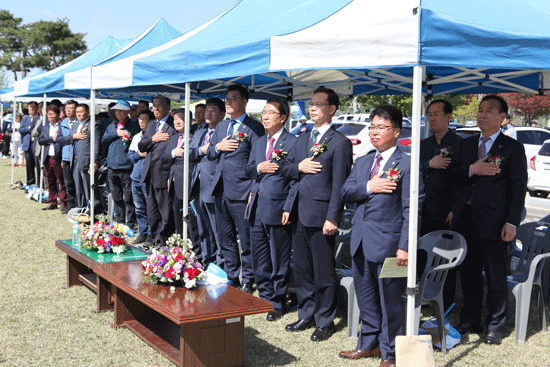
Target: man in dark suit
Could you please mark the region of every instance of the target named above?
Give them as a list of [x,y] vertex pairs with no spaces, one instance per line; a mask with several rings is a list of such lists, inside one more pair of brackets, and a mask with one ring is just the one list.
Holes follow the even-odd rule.
[[292,244],[295,261],[294,268],[299,320],[286,326],[287,331],[301,331],[316,325],[316,328],[311,337],[311,341],[320,341],[328,339],[334,331],[334,318],[337,306],[337,280],[335,270],[335,236],[344,206],[340,191],[351,170],[352,160],[352,142],[342,134],[331,128],[331,120],[339,105],[338,95],[331,89],[320,87],[315,92],[309,104],[310,116],[316,127],[309,133],[300,135],[281,168],[283,175],[287,179],[299,181],[297,185],[298,189],[292,192],[298,196],[291,217],[298,223],[293,230]]
[[152,236],[157,245],[164,245],[165,241],[173,232],[173,221],[171,221],[171,206],[168,197],[168,189],[167,182],[171,164],[162,162],[162,157],[164,154],[169,138],[173,135],[177,134],[173,127],[173,118],[169,115],[170,109],[170,99],[163,96],[158,96],[153,99],[153,112],[157,120],[148,124],[145,130],[143,138],[138,145],[139,151],[147,153],[143,166],[142,176],[141,180],[147,184],[147,208],[148,220]]
[[[351,246],[353,278],[361,317],[361,333],[355,350],[341,352],[338,356],[348,359],[354,359],[382,356],[381,367],[395,366],[395,336],[404,334],[406,305],[403,296],[406,286],[406,278],[391,278],[381,279],[379,275],[383,264],[387,257],[396,257],[397,266],[408,266],[408,243],[410,188],[410,157],[400,151],[396,146],[402,124],[402,112],[391,106],[381,106],[372,111],[371,116],[370,139],[376,150],[363,157],[358,158],[352,171],[341,191],[345,202],[358,205],[353,219]],[[422,203],[423,193],[422,179],[419,188],[419,208]]]
[[[216,213],[220,246],[225,263],[225,271],[233,284],[239,286],[239,275],[242,271],[242,290],[252,294],[254,279],[250,251],[250,227],[248,222],[245,218],[246,205],[251,186],[251,181],[246,175],[245,170],[249,157],[252,144],[265,133],[264,128],[259,122],[246,115],[246,107],[249,97],[249,91],[241,85],[229,85],[225,105],[227,113],[232,117],[218,124],[210,141],[210,146],[207,151],[208,159],[218,161],[215,174],[212,180],[212,194],[221,197],[221,201]],[[236,238],[236,232],[239,236],[241,253]]]
[[[452,197],[457,184],[457,180],[453,173],[460,165],[460,152],[462,138],[452,131],[448,126],[452,118],[452,105],[444,100],[432,100],[427,109],[427,120],[434,135],[422,140],[420,148],[420,169],[422,174],[425,190],[425,198],[422,208],[422,222],[420,232],[421,236],[431,232],[439,230],[450,229],[446,219],[450,209]],[[448,274],[444,289],[444,307],[448,308],[453,303],[456,288],[455,269],[451,269]],[[426,252],[419,251],[417,270],[421,276],[426,263]]]
[[38,104],[34,101],[28,102],[29,115],[24,116],[21,122],[19,131],[21,135],[22,142],[21,149],[25,152],[26,168],[27,179],[26,183],[27,185],[38,184],[35,172],[35,152],[33,148],[31,133],[40,118],[38,111]]
[[468,246],[466,257],[460,268],[462,286],[465,304],[461,311],[461,321],[457,329],[461,333],[471,332],[482,333],[481,317],[483,290],[482,268],[485,269],[488,284],[487,305],[488,314],[486,320],[487,332],[483,341],[488,344],[500,344],[502,337],[501,333],[506,321],[507,294],[506,263],[508,244],[515,237],[516,227],[520,224],[525,198],[527,178],[526,160],[524,146],[501,132],[500,127],[509,110],[507,104],[500,96],[488,95],[483,98],[479,107],[477,119],[481,134],[462,140],[461,167],[456,173],[461,181],[454,197],[448,219],[453,229],[465,236]]
[[[182,211],[183,207],[184,171],[184,157],[185,117],[185,109],[177,109],[174,114],[174,128],[177,133],[170,137],[162,159],[163,163],[167,163],[171,165],[168,178],[169,192],[169,198],[171,203],[176,231],[179,235],[183,237],[183,215]],[[188,234],[187,238],[191,239],[193,244],[193,249],[198,258],[201,254],[200,242],[193,238],[191,225],[188,220]],[[185,178],[188,182],[194,170],[194,160],[190,159],[188,177]],[[188,213],[190,218],[193,214]]]
[[63,170],[61,166],[62,160],[63,136],[61,131],[59,118],[60,110],[56,105],[51,105],[47,107],[47,116],[49,123],[42,127],[38,142],[42,146],[44,146],[44,151],[43,162],[45,169],[49,194],[48,199],[49,205],[41,209],[44,210],[50,210],[57,209],[57,200],[59,196],[61,211],[65,211],[67,207],[67,200]]
[[282,99],[268,101],[262,112],[262,123],[268,133],[256,140],[252,148],[246,172],[247,176],[253,180],[251,195],[248,206],[248,217],[251,227],[251,248],[254,276],[260,297],[272,303],[275,310],[267,314],[267,321],[274,321],[282,317],[286,311],[286,298],[290,277],[291,228],[289,218],[289,213],[293,207],[292,196],[288,195],[295,182],[284,177],[279,168],[296,141],[296,137],[285,130],[284,125],[289,116],[289,103]]
[[212,179],[216,170],[217,160],[210,161],[206,156],[207,150],[210,144],[211,138],[218,123],[224,119],[225,115],[225,103],[221,100],[217,98],[211,98],[206,101],[205,115],[206,125],[197,129],[190,143],[190,160],[195,160],[194,171],[192,172],[191,185],[191,196],[195,197],[194,208],[196,212],[198,221],[198,229],[201,246],[202,258],[203,264],[207,267],[209,263],[213,262],[217,265],[223,268],[223,258],[219,249],[219,242],[217,229],[216,208],[221,202],[221,198],[212,195]]

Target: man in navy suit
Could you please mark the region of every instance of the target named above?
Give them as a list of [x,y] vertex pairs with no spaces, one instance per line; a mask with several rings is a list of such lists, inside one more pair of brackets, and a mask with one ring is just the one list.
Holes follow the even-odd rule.
[[45,169],[47,180],[49,194],[48,199],[49,205],[41,209],[44,210],[50,210],[57,209],[57,199],[60,199],[60,210],[64,212],[67,208],[67,199],[63,174],[63,170],[61,166],[62,160],[63,137],[60,126],[59,118],[60,110],[56,105],[51,105],[47,107],[47,118],[50,123],[43,126],[39,139],[39,144],[44,146],[44,151],[43,162]]
[[483,98],[479,107],[477,119],[481,134],[462,140],[461,165],[457,176],[461,181],[454,197],[448,219],[453,229],[462,234],[466,239],[468,246],[466,257],[460,268],[462,286],[465,304],[461,311],[461,321],[457,329],[461,333],[469,332],[482,333],[481,316],[483,292],[483,284],[482,269],[484,268],[488,283],[487,306],[488,313],[486,320],[487,331],[483,341],[488,344],[500,344],[502,337],[501,333],[506,321],[507,291],[506,265],[508,242],[514,239],[524,205],[527,179],[527,171],[524,145],[500,132],[500,127],[508,112],[508,105],[500,96],[488,95]]
[[162,162],[162,156],[164,155],[169,138],[173,135],[177,134],[173,127],[173,118],[169,115],[170,109],[170,99],[163,96],[158,96],[153,99],[153,112],[157,120],[146,125],[143,137],[138,146],[139,151],[147,153],[143,166],[141,182],[147,184],[147,214],[152,236],[158,247],[164,245],[165,241],[173,232],[173,221],[171,221],[171,207],[168,196],[168,188],[167,184],[170,168],[170,163]]
[[286,296],[290,278],[291,229],[289,215],[293,205],[292,198],[289,193],[295,182],[284,177],[279,168],[294,145],[296,137],[285,130],[284,125],[289,116],[289,103],[282,99],[268,101],[262,112],[262,123],[268,133],[256,140],[252,148],[246,172],[247,176],[253,180],[251,195],[248,206],[248,217],[251,227],[250,239],[254,276],[260,297],[272,303],[275,310],[267,314],[267,321],[274,321],[282,317],[286,311]]
[[27,180],[26,185],[39,184],[36,179],[35,168],[35,152],[33,147],[31,133],[40,118],[38,111],[38,104],[34,101],[28,102],[29,115],[24,116],[21,122],[19,131],[21,135],[22,142],[21,149],[25,152],[26,168]]
[[206,100],[205,115],[206,125],[200,127],[196,130],[190,143],[190,160],[196,161],[192,174],[191,183],[191,196],[195,197],[194,207],[197,215],[199,236],[201,244],[202,260],[206,268],[211,261],[223,268],[223,258],[219,249],[219,241],[217,232],[216,207],[220,205],[221,199],[212,195],[212,179],[216,170],[217,160],[209,160],[206,155],[213,133],[219,122],[223,120],[225,116],[225,104],[221,99],[215,98]]
[[[346,203],[358,205],[353,219],[351,246],[353,278],[361,317],[361,333],[355,350],[341,352],[338,356],[348,359],[354,359],[382,356],[381,367],[395,366],[395,336],[404,334],[406,305],[403,296],[406,286],[406,278],[391,278],[381,279],[379,275],[385,259],[389,257],[396,257],[397,266],[408,266],[409,203],[410,199],[410,157],[400,151],[396,146],[402,124],[402,112],[396,108],[391,106],[381,106],[371,112],[370,140],[376,150],[357,160],[354,167],[341,192]],[[420,179],[419,188],[419,207],[421,207],[423,196],[423,185]]]
[[343,211],[344,203],[339,192],[350,172],[352,163],[352,145],[350,140],[342,134],[331,128],[331,120],[339,105],[338,95],[331,89],[320,87],[315,92],[309,104],[311,118],[315,125],[311,132],[300,135],[281,168],[284,178],[298,181],[297,190],[291,191],[298,196],[290,217],[298,223],[293,230],[292,242],[294,258],[294,268],[299,320],[286,326],[286,331],[301,331],[316,325],[316,329],[311,336],[311,341],[320,341],[328,339],[334,331],[334,318],[337,306],[337,280],[335,270],[335,236]]
[[[242,85],[229,85],[225,102],[226,111],[232,118],[218,123],[210,142],[210,146],[207,151],[208,159],[218,161],[212,183],[212,194],[220,197],[221,201],[216,212],[220,247],[225,263],[225,270],[232,283],[239,285],[239,274],[242,273],[242,290],[252,294],[254,279],[250,251],[250,226],[245,217],[248,196],[250,191],[252,181],[246,176],[245,169],[249,159],[251,147],[257,138],[265,134],[264,127],[257,121],[246,115],[246,107],[249,97],[249,91]],[[236,232],[239,236],[241,253],[236,238]]]

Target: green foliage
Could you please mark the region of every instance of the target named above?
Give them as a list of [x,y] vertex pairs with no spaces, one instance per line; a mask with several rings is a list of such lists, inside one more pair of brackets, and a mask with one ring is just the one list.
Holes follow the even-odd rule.
[[8,81],[6,76],[5,73],[4,69],[0,69],[0,89],[4,89],[4,88],[8,87]]
[[17,18],[7,10],[0,10],[0,66],[14,73],[14,79],[18,79],[17,73],[21,72],[23,79],[32,67],[37,67],[47,70],[55,68],[81,55],[86,49],[86,44],[83,38],[86,34],[80,33],[74,33],[70,30],[67,18],[54,21],[39,21],[29,24],[22,24],[22,18]]
[[461,123],[465,123],[466,121],[473,120],[477,120],[477,114],[480,103],[475,95],[466,95],[464,99],[464,104],[455,109],[453,105],[454,111],[454,116],[457,121]]

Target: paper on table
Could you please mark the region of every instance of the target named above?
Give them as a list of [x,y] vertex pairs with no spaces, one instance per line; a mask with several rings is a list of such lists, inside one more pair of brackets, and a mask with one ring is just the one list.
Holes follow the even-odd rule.
[[389,257],[391,258],[386,258],[382,267],[381,272],[379,278],[398,278],[407,277],[407,266],[398,266],[396,261],[396,257]]

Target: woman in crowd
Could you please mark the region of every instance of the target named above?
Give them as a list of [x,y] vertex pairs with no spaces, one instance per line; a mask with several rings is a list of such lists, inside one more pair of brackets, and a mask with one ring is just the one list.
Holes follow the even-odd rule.
[[21,147],[22,143],[21,136],[19,132],[22,117],[20,113],[17,113],[15,117],[15,121],[13,125],[13,132],[11,141],[12,163],[13,166],[19,165],[20,166],[24,166],[24,153]]

